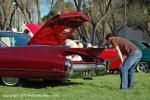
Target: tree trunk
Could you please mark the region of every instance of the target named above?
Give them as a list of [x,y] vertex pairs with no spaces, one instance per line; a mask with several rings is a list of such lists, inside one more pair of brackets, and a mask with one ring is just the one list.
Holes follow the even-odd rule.
[[31,21],[27,18],[26,14],[27,16],[26,11],[26,9],[20,5],[20,3],[16,0],[13,1],[16,3],[16,4],[20,9],[27,23],[31,23]]
[[7,26],[7,18],[5,18],[3,24],[2,29],[5,30],[6,30]]
[[12,27],[11,22],[12,24],[14,13],[15,15],[15,9],[14,9],[11,15],[10,19],[9,26]]
[[41,12],[40,7],[41,3],[39,2],[42,0],[35,0],[37,8],[38,18],[38,24],[41,24]]
[[0,10],[0,30],[2,30],[2,15]]
[[[88,38],[86,35],[87,34],[88,34],[84,25],[81,25],[80,27],[80,31],[78,31],[79,34],[82,39],[83,40],[85,41],[83,42],[87,42]],[[84,2],[84,0],[77,0],[79,1],[74,0],[74,3],[76,7],[77,11],[81,11],[82,2]]]

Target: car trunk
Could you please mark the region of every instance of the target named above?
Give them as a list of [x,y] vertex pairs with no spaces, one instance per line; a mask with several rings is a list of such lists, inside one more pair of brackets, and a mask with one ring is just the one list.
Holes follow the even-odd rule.
[[[44,24],[35,34],[31,39],[28,44],[30,45],[37,44],[55,45],[59,45],[64,43],[64,41],[70,37],[73,33],[74,32],[75,32],[78,27],[82,25],[83,22],[91,21],[90,20],[87,16],[80,12],[73,12],[71,13],[63,13],[53,17]],[[34,29],[30,29],[31,31]],[[66,33],[63,32],[65,31]]]

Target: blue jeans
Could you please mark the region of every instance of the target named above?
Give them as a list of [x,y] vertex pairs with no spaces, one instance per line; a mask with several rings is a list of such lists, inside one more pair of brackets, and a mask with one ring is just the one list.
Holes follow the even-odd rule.
[[124,62],[121,68],[120,69],[120,76],[121,80],[120,89],[122,89],[133,88],[134,86],[134,74],[136,65],[140,60],[142,56],[142,53],[140,49],[136,50],[133,54],[130,54],[126,60]]

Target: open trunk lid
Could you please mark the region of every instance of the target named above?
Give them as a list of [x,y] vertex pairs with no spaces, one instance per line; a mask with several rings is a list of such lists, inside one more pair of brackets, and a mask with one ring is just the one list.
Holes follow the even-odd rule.
[[[55,16],[48,20],[36,33],[31,39],[28,44],[30,45],[35,44],[39,44],[54,45],[58,45],[64,43],[64,41],[72,35],[72,34],[83,22],[90,21],[90,20],[87,16],[80,12],[73,12],[71,13],[63,13]],[[66,33],[63,32],[66,31]]]

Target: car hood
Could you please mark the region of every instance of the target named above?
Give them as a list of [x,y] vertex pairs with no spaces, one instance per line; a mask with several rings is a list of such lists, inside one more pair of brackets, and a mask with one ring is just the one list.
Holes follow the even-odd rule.
[[[83,22],[90,21],[89,17],[88,17],[82,13],[80,12],[73,12],[71,13],[63,13],[55,16],[48,20],[35,34],[28,43],[29,45],[36,44],[41,44],[52,45],[56,45],[63,44],[65,40],[71,36],[72,34]],[[67,29],[67,31],[65,34],[62,32],[66,31]]]

